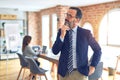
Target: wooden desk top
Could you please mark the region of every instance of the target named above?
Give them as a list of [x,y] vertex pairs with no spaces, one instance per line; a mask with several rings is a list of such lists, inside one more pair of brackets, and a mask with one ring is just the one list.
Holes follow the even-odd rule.
[[52,62],[56,64],[58,64],[59,60],[58,62],[59,58],[59,55],[52,55],[44,54],[40,54],[40,56],[39,57],[47,60]]

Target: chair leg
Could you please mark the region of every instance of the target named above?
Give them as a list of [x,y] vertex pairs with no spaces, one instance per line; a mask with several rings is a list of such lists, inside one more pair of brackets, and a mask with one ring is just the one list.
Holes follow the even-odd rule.
[[24,80],[24,79],[25,67],[24,69],[22,79],[23,80]]
[[40,80],[42,80],[41,76],[39,76],[40,78]]
[[102,76],[101,79],[102,80],[103,80]]
[[53,63],[52,62],[51,72],[54,72],[54,68],[55,64]]
[[33,75],[30,73],[29,78],[28,80],[32,80]]
[[45,75],[45,79],[48,80],[46,74]]
[[59,80],[59,75],[57,73],[57,80]]
[[18,75],[17,80],[19,80],[20,75],[22,70],[22,66],[21,68]]
[[37,75],[35,75],[35,80],[37,80]]
[[117,58],[116,66],[115,69],[113,77],[113,80],[115,80],[117,70],[119,61],[119,58]]

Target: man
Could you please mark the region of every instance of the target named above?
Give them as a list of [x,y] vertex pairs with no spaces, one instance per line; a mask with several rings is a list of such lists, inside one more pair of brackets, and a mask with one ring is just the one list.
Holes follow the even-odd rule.
[[[60,80],[87,80],[87,76],[93,74],[95,70],[95,68],[100,60],[101,54],[101,49],[99,45],[92,36],[92,35],[89,30],[84,29],[78,26],[80,21],[82,17],[82,14],[80,9],[75,7],[70,7],[67,13],[66,14],[65,24],[59,29],[56,40],[52,48],[53,53],[56,54],[61,53],[60,55],[58,69],[58,73],[60,76]],[[92,58],[91,63],[92,64],[88,65],[88,48],[89,44],[92,49],[94,53],[93,54]],[[71,41],[72,43],[72,49],[71,46]],[[72,32],[72,34],[70,34],[68,33]],[[72,35],[72,40],[70,37]],[[72,54],[72,58],[71,56]]]

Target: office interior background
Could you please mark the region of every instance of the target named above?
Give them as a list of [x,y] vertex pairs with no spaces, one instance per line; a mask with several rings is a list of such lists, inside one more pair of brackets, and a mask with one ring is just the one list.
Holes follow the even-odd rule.
[[[52,46],[56,38],[57,32],[57,31],[64,22],[65,18],[64,12],[65,13],[66,13],[68,8],[74,5],[65,5],[59,4],[51,6],[52,5],[52,1],[48,3],[45,4],[48,5],[50,4],[50,7],[43,8],[34,10],[34,5],[32,9],[31,6],[27,11],[28,7],[33,5],[32,4],[23,8],[27,10],[18,9],[19,8],[14,8],[0,7],[0,71],[2,70],[3,69],[1,61],[9,61],[9,60],[18,58],[18,56],[16,54],[16,52],[18,52],[22,54],[21,50],[22,42],[23,37],[28,34],[28,35],[32,36],[32,40],[31,45],[33,46],[37,45],[42,47],[43,45],[47,46],[47,52],[49,53]],[[108,67],[113,69],[116,67],[117,59],[118,59],[117,56],[120,56],[120,36],[119,38],[120,32],[120,21],[120,1],[118,0],[112,0],[107,2],[107,0],[106,1],[106,2],[97,3],[95,4],[83,5],[77,4],[77,8],[78,6],[82,11],[83,15],[82,19],[80,23],[80,27],[82,27],[91,30],[92,33],[94,37],[98,42],[100,45],[102,49],[102,53],[101,61],[103,61],[105,70],[106,69],[108,69]],[[17,26],[17,32],[19,33],[17,36],[19,35],[19,38],[16,38],[14,35],[10,35],[14,37],[9,38],[10,41],[7,41],[8,37],[8,35],[6,38],[6,34],[10,34],[5,31],[11,31],[11,33],[14,33],[13,29],[16,29],[11,27],[10,27],[6,29],[5,26],[7,26],[7,24],[17,24],[15,23],[19,24]],[[120,60],[119,63],[117,71],[120,75]],[[89,55],[93,54],[92,53],[92,51],[90,48],[89,50]],[[0,73],[0,77],[6,74],[2,74],[1,71]],[[39,5],[39,7],[44,7],[41,5]],[[0,4],[2,4],[2,1],[0,1]],[[12,7],[14,6],[12,5],[11,5]]]

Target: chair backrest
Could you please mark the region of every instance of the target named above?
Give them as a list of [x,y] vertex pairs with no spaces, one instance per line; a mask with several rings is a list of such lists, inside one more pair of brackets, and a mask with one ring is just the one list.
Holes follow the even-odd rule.
[[99,62],[97,66],[96,67],[95,71],[92,75],[88,76],[88,80],[95,80],[99,79],[102,75],[103,67],[103,62]]
[[42,46],[42,53],[46,53],[47,47],[48,46]]
[[38,66],[33,58],[28,57],[26,58],[29,64],[30,71],[35,74],[45,74],[46,70],[45,70],[41,68],[38,67],[40,66]]
[[24,56],[22,54],[18,53],[17,54],[18,56],[20,61],[20,65],[23,67],[28,67],[28,63]]

